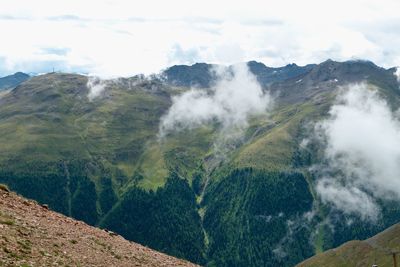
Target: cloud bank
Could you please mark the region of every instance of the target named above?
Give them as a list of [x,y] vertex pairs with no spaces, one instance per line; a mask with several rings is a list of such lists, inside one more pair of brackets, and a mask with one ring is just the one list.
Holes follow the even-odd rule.
[[215,70],[219,78],[215,85],[209,91],[202,89],[193,89],[173,98],[173,103],[167,114],[162,118],[160,126],[160,136],[162,137],[171,132],[186,129],[191,129],[214,122],[219,123],[224,134],[234,131],[239,132],[247,127],[249,117],[260,114],[264,114],[272,107],[272,98],[268,93],[263,91],[256,78],[249,70],[246,64],[233,65],[231,69]]
[[322,121],[315,126],[315,132],[320,142],[325,144],[324,156],[326,161],[326,166],[319,166],[320,177],[316,185],[316,189],[323,202],[333,204],[333,206],[347,214],[357,214],[365,219],[377,220],[380,208],[375,200],[380,199],[395,199],[400,200],[400,121],[384,100],[380,98],[377,92],[372,90],[365,84],[352,85],[338,97],[338,103],[331,107],[328,119]]

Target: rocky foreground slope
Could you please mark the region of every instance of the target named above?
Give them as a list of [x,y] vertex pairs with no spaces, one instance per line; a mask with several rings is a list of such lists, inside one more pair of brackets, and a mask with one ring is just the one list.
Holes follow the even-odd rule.
[[0,190],[0,266],[197,266],[188,262],[168,256],[127,240],[116,234],[92,227],[80,221],[77,221],[50,210],[45,206],[40,206],[37,202],[25,199],[11,192]]

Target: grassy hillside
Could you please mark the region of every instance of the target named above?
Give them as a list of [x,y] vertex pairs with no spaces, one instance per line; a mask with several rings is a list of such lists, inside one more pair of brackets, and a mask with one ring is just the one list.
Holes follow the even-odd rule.
[[[186,138],[192,145],[187,147],[187,143],[174,141],[163,143],[158,142],[157,137],[159,120],[170,104],[169,94],[162,88],[152,91],[146,88],[146,82],[130,90],[120,83],[110,85],[105,96],[90,102],[87,97],[86,77],[77,75],[57,74],[49,74],[33,78],[1,99],[0,118],[0,135],[1,143],[0,164],[7,165],[7,171],[26,169],[25,164],[35,165],[43,163],[55,165],[65,161],[67,168],[71,160],[85,162],[92,166],[84,166],[84,171],[99,188],[99,178],[104,174],[104,169],[110,175],[118,195],[124,191],[126,186],[138,177],[144,177],[139,182],[145,188],[154,189],[164,184],[169,169],[178,169],[180,164],[176,157],[180,155],[193,166],[194,162],[190,161],[190,154],[195,162],[198,153],[203,153],[208,144],[200,141],[196,143],[191,142],[196,136]],[[181,153],[172,153],[178,149]]]
[[257,130],[251,140],[242,146],[237,153],[234,160],[238,167],[244,168],[249,167],[261,169],[265,169],[284,170],[290,168],[292,164],[292,156],[298,144],[296,139],[298,132],[301,128],[303,123],[307,121],[312,121],[312,117],[320,116],[322,111],[321,107],[318,108],[310,102],[296,105],[283,105],[275,110],[268,121],[264,124],[255,126]]
[[[170,94],[175,94],[175,90],[151,81],[114,82],[109,84],[104,95],[91,101],[87,97],[88,92],[86,76],[53,73],[33,78],[1,98],[0,117],[0,181],[9,185],[11,189],[44,203],[58,211],[93,225],[101,224],[124,234],[129,238],[177,256],[190,258],[198,262],[204,262],[204,243],[195,201],[196,197],[189,187],[193,176],[212,143],[210,137],[214,133],[212,128],[200,129],[193,134],[182,133],[161,141],[157,137],[160,118],[166,111],[170,104]],[[138,207],[134,199],[136,192],[141,192],[150,200],[159,199],[158,205],[154,206],[151,215],[156,215],[152,224],[144,225],[149,226],[155,223],[149,231],[154,235],[139,236],[131,218],[127,221],[127,231],[120,225],[114,226],[120,215],[127,212],[127,207]],[[168,207],[173,208],[179,198],[178,191],[186,192],[193,199],[188,202],[183,201],[182,206],[188,205],[186,217],[177,208],[165,214],[169,216],[160,222],[157,213]],[[180,224],[172,224],[166,228],[166,233],[174,233],[169,242],[159,240],[166,234],[154,232],[156,225],[160,226],[166,220],[170,221],[183,220]],[[156,189],[164,186],[171,172],[187,179],[187,182],[176,184],[172,192],[166,188],[161,190]],[[198,242],[197,248],[187,252],[187,244]],[[167,205],[168,194],[171,198],[171,203]],[[133,88],[127,85],[137,83]],[[144,207],[147,213],[151,210]],[[155,196],[153,190],[157,191]]]
[[[399,253],[400,249],[400,224],[396,224],[371,238],[362,241],[358,240],[349,241],[337,248],[331,249],[321,254],[315,256],[297,265],[298,267],[328,266],[326,267],[341,266],[345,267],[348,266],[371,266],[376,263],[379,266],[393,266],[393,252]],[[398,263],[399,261],[399,256],[396,255]]]

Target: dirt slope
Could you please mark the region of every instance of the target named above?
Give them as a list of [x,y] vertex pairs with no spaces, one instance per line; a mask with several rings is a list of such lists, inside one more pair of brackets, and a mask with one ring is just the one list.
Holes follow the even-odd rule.
[[129,241],[113,233],[90,226],[80,221],[74,220],[39,205],[34,201],[25,199],[15,194],[0,189],[0,266],[197,266],[186,261],[174,258]]

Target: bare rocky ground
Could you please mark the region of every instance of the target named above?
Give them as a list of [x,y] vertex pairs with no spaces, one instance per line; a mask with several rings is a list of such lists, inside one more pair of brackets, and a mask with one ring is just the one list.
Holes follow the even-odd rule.
[[191,263],[160,253],[138,244],[126,240],[121,236],[88,225],[47,209],[47,207],[40,206],[37,202],[23,198],[12,192],[8,192],[0,189],[0,266],[103,266],[197,266]]

